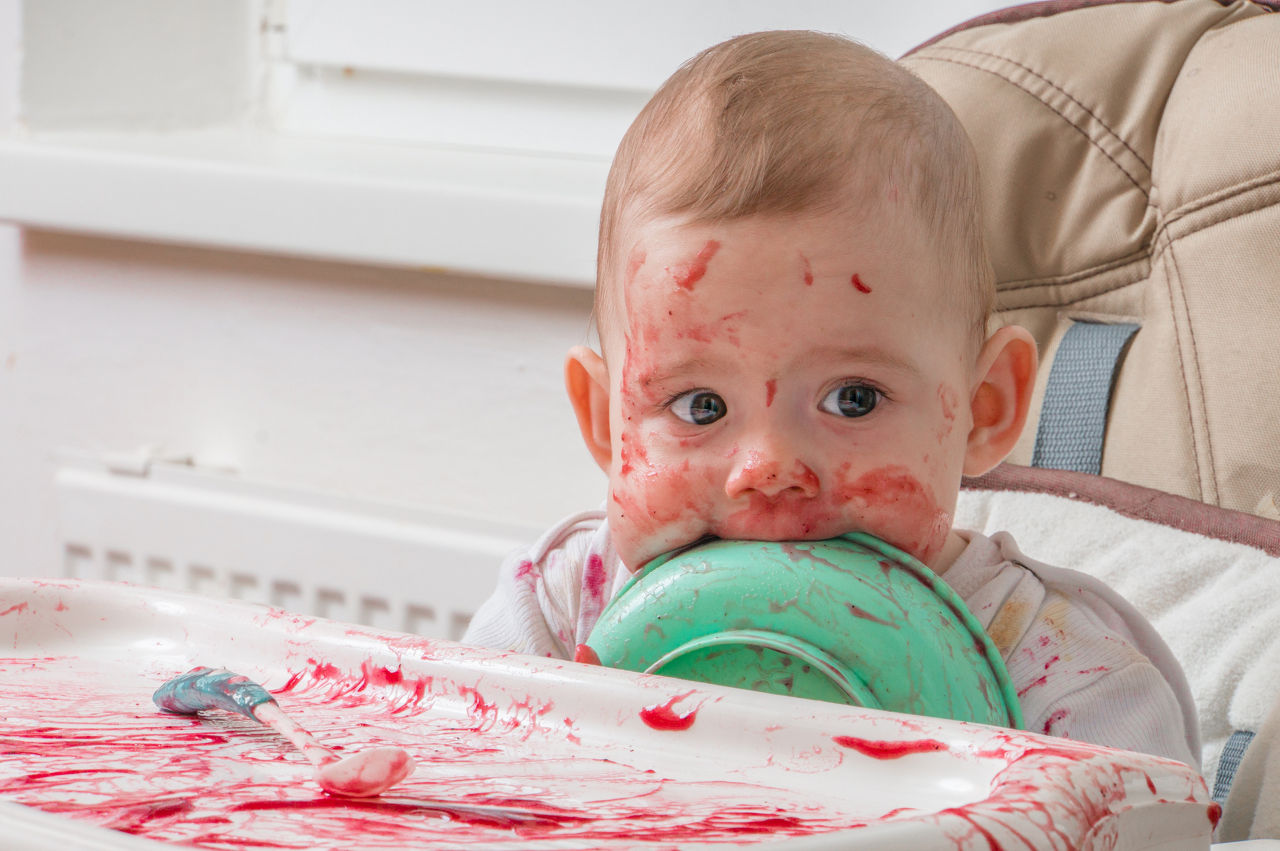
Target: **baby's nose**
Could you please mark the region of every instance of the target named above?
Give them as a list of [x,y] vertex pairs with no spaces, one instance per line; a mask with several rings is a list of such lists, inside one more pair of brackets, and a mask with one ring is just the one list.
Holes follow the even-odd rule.
[[820,487],[817,475],[799,459],[793,457],[787,458],[752,449],[744,454],[729,476],[725,488],[727,496],[734,499],[751,490],[772,498],[792,489],[807,497],[816,496]]

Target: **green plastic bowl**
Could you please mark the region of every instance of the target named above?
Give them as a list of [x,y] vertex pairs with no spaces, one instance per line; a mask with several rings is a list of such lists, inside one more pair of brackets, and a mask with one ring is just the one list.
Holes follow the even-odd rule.
[[629,580],[604,611],[586,643],[607,666],[698,681],[893,711],[1020,728],[1023,722],[1017,697],[1002,657],[959,596],[923,563],[870,535],[855,533],[823,541],[777,542],[715,540],[657,558]]

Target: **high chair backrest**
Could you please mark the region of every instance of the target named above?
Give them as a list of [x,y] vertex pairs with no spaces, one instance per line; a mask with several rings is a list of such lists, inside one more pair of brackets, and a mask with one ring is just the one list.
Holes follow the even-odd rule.
[[978,18],[910,52],[903,61],[945,96],[974,140],[983,171],[988,241],[998,281],[998,321],[1024,325],[1034,333],[1042,353],[1032,418],[1012,462],[1093,472],[1217,505],[1280,519],[1280,116],[1280,13],[1280,2],[1181,0],[1170,2],[1073,2],[1032,3]]

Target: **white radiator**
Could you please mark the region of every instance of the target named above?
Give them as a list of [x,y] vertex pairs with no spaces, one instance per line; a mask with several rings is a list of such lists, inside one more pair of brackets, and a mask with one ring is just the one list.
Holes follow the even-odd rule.
[[441,638],[459,639],[476,607],[491,593],[501,558],[515,546],[533,540],[538,531],[415,509],[336,497],[247,481],[181,464],[141,461],[123,464],[68,457],[55,477],[64,574],[69,578],[115,580],[259,602],[295,612]]

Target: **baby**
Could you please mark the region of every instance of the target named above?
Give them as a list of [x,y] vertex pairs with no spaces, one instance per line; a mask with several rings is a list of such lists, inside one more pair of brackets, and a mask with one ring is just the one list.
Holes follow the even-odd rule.
[[503,566],[498,590],[477,613],[464,640],[525,653],[570,658],[626,578],[656,556],[708,537],[765,540],[825,539],[857,530],[875,535],[926,563],[963,597],[1000,649],[1010,669],[1030,730],[1198,762],[1195,714],[1179,667],[1157,635],[1122,599],[1088,577],[1026,560],[1005,533],[991,538],[951,527],[961,477],[987,472],[1012,449],[1025,423],[1036,369],[1035,341],[1019,326],[987,331],[995,280],[983,243],[976,158],[959,121],[935,92],[899,65],[854,42],[813,32],[786,31],[745,35],[708,49],[681,67],[654,95],[622,140],[608,178],[600,229],[596,307],[601,353],[577,346],[567,354],[566,383],[586,447],[610,479],[606,507],[569,517]]

